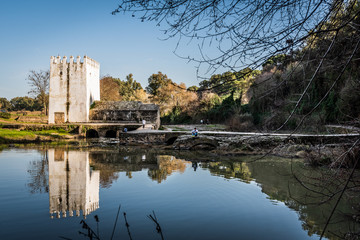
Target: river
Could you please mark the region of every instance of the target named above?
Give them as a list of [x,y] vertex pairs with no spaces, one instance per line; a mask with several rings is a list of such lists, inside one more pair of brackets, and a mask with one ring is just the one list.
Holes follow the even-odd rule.
[[[131,239],[154,239],[174,239],[318,239],[332,208],[334,201],[317,204],[327,198],[305,188],[310,186],[320,190],[319,182],[326,174],[327,170],[306,167],[301,160],[280,158],[270,156],[260,159],[256,156],[227,157],[213,155],[208,152],[184,152],[122,147],[104,148],[90,148],[34,146],[21,148],[5,148],[0,154],[0,173],[1,239],[90,239],[89,235],[105,239]],[[328,239],[337,239],[347,233],[359,230],[359,224],[348,217],[353,215],[354,198],[348,196],[339,206],[324,236]],[[162,231],[157,231],[155,222],[150,219],[149,215],[157,219]]]

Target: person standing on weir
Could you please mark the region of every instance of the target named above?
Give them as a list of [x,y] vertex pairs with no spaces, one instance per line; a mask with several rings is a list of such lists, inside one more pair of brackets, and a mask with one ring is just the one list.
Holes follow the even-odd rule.
[[144,118],[142,121],[143,129],[144,129],[146,124],[146,120]]

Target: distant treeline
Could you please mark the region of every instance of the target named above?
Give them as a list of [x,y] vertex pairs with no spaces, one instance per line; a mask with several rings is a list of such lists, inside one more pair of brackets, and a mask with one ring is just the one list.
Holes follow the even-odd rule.
[[8,111],[17,111],[21,110],[34,111],[39,111],[43,110],[43,104],[37,98],[33,98],[26,96],[22,97],[16,97],[11,99],[10,101],[5,98],[0,98],[0,109]]
[[242,105],[248,103],[245,94],[260,71],[247,68],[237,72],[226,72],[222,74],[213,75],[210,79],[200,82],[200,87],[194,86],[188,87],[183,83],[178,84],[161,72],[153,74],[148,78],[148,86],[144,88],[137,81],[133,79],[133,75],[129,74],[124,81],[118,78],[114,78],[110,76],[105,77],[100,81],[101,97],[101,101],[141,101],[147,103],[154,103],[159,105],[161,114],[162,123],[199,123],[202,119],[208,122],[223,122],[228,120],[235,113],[239,113]]

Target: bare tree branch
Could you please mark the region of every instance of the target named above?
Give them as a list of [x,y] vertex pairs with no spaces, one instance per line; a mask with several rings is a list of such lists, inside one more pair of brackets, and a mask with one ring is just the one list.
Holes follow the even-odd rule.
[[31,70],[29,75],[27,79],[29,84],[31,88],[29,92],[29,94],[31,94],[38,99],[43,106],[46,115],[47,114],[48,98],[49,88],[50,72],[48,71],[43,71],[41,70],[37,72],[33,70]]

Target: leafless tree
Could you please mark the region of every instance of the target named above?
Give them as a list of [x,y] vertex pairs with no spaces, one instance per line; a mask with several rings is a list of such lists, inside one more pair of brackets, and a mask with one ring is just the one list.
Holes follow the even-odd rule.
[[[196,1],[188,0],[169,0],[165,1],[157,0],[148,1],[138,0],[122,0],[119,5],[112,13],[116,14],[122,12],[131,12],[133,17],[138,17],[143,21],[155,21],[160,26],[165,26],[164,32],[168,38],[177,37],[181,40],[185,38],[189,38],[197,43],[201,58],[191,56],[187,58],[200,64],[206,64],[212,70],[223,68],[236,70],[250,67],[254,68],[259,66],[271,56],[303,46],[306,40],[310,37],[325,31],[337,31],[339,27],[325,30],[321,28],[332,16],[345,7],[356,4],[354,0],[343,1],[337,0],[273,0],[267,1],[263,0],[253,1],[225,0],[215,0],[211,1],[203,0]],[[210,56],[206,55],[206,50],[217,47],[217,54]],[[348,24],[352,20],[348,19],[343,24]]]
[[35,160],[30,162],[27,171],[29,175],[29,181],[27,184],[29,190],[31,194],[38,193],[48,193],[49,188],[48,185],[48,161],[47,150],[42,150],[44,151],[40,151],[41,156],[40,160]]
[[[199,52],[182,58],[198,64],[198,76],[224,70],[238,71],[248,67],[252,69],[257,69],[271,57],[282,53],[292,58],[297,55],[292,65],[292,69],[281,81],[272,88],[266,88],[262,97],[273,93],[286,84],[294,72],[304,69],[304,76],[298,98],[284,123],[276,129],[281,130],[294,115],[320,74],[331,72],[332,76],[326,88],[318,99],[302,118],[295,129],[299,127],[310,114],[314,113],[329,96],[332,90],[337,87],[344,78],[352,73],[358,76],[360,39],[360,5],[358,0],[257,0],[253,1],[235,0],[152,0],[148,1],[140,0],[119,0],[119,4],[112,14],[129,13],[143,21],[152,21],[162,28],[166,38],[179,38],[175,51],[177,55],[184,45],[196,45]],[[340,200],[352,179],[353,174],[349,174],[337,193],[331,197]],[[354,148],[359,146],[359,139],[354,142]],[[352,169],[358,167],[358,158]],[[355,118],[355,123],[359,124],[360,120]],[[317,51],[312,50],[317,46]],[[329,217],[329,222],[333,213]],[[359,82],[359,79],[353,80]]]
[[38,71],[31,70],[29,75],[27,79],[31,89],[28,93],[34,95],[39,101],[42,105],[44,109],[45,114],[47,115],[48,105],[49,82],[50,76],[50,72],[48,71],[43,71],[41,70],[37,72]]

